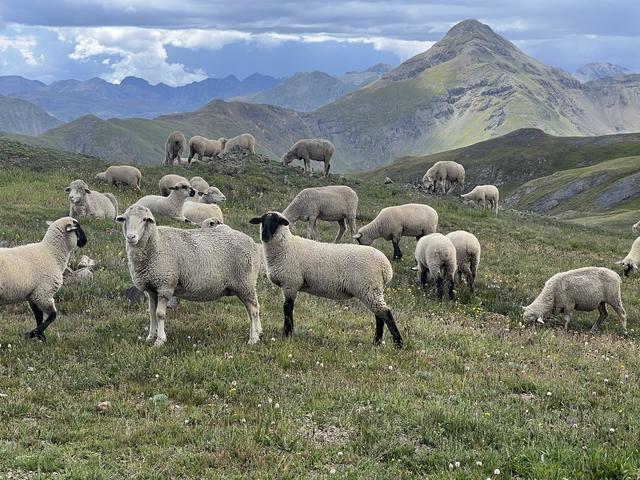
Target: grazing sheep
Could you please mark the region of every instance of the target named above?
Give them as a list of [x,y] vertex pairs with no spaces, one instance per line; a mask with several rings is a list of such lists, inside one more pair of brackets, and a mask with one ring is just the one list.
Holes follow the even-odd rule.
[[116,219],[122,223],[130,274],[135,286],[146,293],[149,303],[150,328],[146,341],[158,347],[166,343],[165,320],[167,303],[173,296],[193,301],[212,301],[224,296],[237,296],[244,304],[251,322],[249,344],[257,343],[262,332],[256,288],[257,279],[261,263],[260,248],[248,235],[230,228],[208,228],[187,230],[157,226],[151,210],[135,203]]
[[204,192],[210,186],[208,182],[201,177],[199,176],[193,176],[189,181],[190,185],[198,192]]
[[195,190],[191,187],[187,181],[182,181],[169,188],[171,194],[167,197],[152,195],[144,196],[134,203],[140,205],[147,207],[154,215],[160,215],[172,218],[179,221],[188,221],[183,214],[183,208],[186,198],[195,196]]
[[[57,318],[54,296],[63,284],[63,275],[72,253],[76,247],[83,247],[87,242],[86,236],[76,219],[69,217],[65,217],[52,222],[47,222],[49,226],[42,242],[9,248],[0,248],[0,305],[14,304],[27,301],[32,309],[36,322],[36,328],[25,334],[25,338],[35,338],[44,341],[46,328]],[[48,317],[43,321],[45,313]]]
[[227,140],[224,146],[224,152],[227,153],[233,151],[236,147],[243,150],[247,150],[254,154],[255,154],[255,150],[256,142],[255,138],[250,133],[245,133]]
[[349,244],[330,244],[318,242],[293,235],[289,228],[289,221],[279,212],[268,212],[260,217],[251,219],[250,224],[261,224],[261,236],[266,269],[269,280],[281,288],[284,296],[284,336],[291,336],[293,329],[293,316],[294,304],[298,291],[333,299],[341,299],[358,298],[375,315],[376,321],[374,344],[380,344],[385,323],[397,347],[401,348],[403,341],[390,310],[384,301],[384,286],[393,278],[393,271],[387,258],[377,249]]
[[627,277],[635,273],[637,269],[640,262],[640,237],[637,237],[634,241],[629,252],[625,258],[616,262],[616,264],[624,266],[624,275]]
[[438,299],[442,301],[443,295],[443,287],[445,280],[449,285],[449,298],[454,299],[454,279],[457,268],[456,248],[449,238],[439,233],[433,233],[421,238],[416,245],[415,254],[415,258],[418,264],[418,269],[420,281],[423,287],[426,288],[427,278],[435,280]]
[[183,133],[178,131],[174,131],[168,136],[165,146],[165,165],[172,165],[177,158],[179,164],[180,162],[180,158],[183,152],[186,145],[186,139]]
[[162,177],[159,182],[159,186],[160,194],[166,197],[170,195],[171,191],[171,187],[172,187],[181,182],[185,182],[190,183],[186,178],[179,175],[173,174],[167,174]]
[[383,208],[372,222],[360,228],[354,238],[360,245],[371,245],[374,240],[381,237],[393,243],[393,259],[402,259],[402,254],[399,247],[399,242],[402,236],[415,236],[418,241],[423,236],[436,232],[438,224],[438,214],[432,207],[421,204],[406,204],[402,205]]
[[87,184],[82,179],[75,180],[67,187],[64,190],[68,195],[70,206],[69,217],[78,218],[84,216],[89,216],[114,219],[117,215],[118,205],[117,199],[110,193],[101,193],[94,190],[90,190]]
[[205,220],[211,217],[216,218],[220,223],[224,223],[222,211],[217,204],[209,204],[193,202],[185,202],[182,209],[182,215],[191,222],[196,224],[200,224]]
[[202,161],[204,157],[214,158],[220,154],[223,150],[225,145],[218,140],[207,139],[207,138],[200,136],[195,136],[190,138],[189,143],[189,152],[188,163],[191,163],[192,158],[197,154],[199,161]]
[[311,175],[310,161],[324,162],[324,177],[328,176],[330,168],[331,159],[335,151],[335,147],[330,141],[322,139],[303,139],[297,141],[291,148],[282,158],[283,164],[288,165],[293,161],[299,159],[304,161],[304,173]]
[[446,236],[453,244],[456,250],[457,268],[460,283],[461,282],[463,273],[472,294],[475,289],[475,280],[478,266],[480,262],[481,252],[481,246],[474,234],[461,230],[448,233]]
[[479,205],[482,204],[483,209],[485,209],[488,201],[490,207],[496,215],[498,213],[499,195],[499,189],[493,185],[480,185],[482,186],[477,186],[469,193],[460,195],[464,203],[471,202]]
[[308,221],[308,238],[312,239],[316,238],[315,226],[318,219],[328,221],[337,221],[339,225],[339,230],[334,242],[339,242],[345,231],[345,220],[348,225],[351,237],[355,234],[355,223],[358,200],[356,192],[348,186],[323,186],[325,187],[306,188],[296,195],[287,208],[282,212],[292,225],[299,220]]
[[[459,186],[461,191],[464,189],[465,173],[464,167],[459,163],[452,161],[438,161],[430,168],[427,171],[423,177],[422,182],[427,189],[427,191],[436,193],[438,184],[439,182],[442,192],[442,193],[451,193],[456,186]],[[446,192],[446,186],[447,182],[451,182],[451,187],[448,192]]]
[[121,184],[133,187],[136,191],[140,191],[141,173],[139,169],[135,167],[127,165],[121,165],[119,166],[110,166],[103,172],[98,173],[95,178],[113,185],[118,186]]
[[538,322],[543,323],[546,318],[558,312],[563,313],[565,322],[564,326],[566,331],[574,310],[581,311],[592,311],[598,308],[600,315],[591,330],[596,331],[607,316],[606,304],[611,305],[620,319],[621,325],[625,333],[627,332],[626,312],[622,304],[620,292],[621,280],[617,273],[609,269],[601,267],[585,267],[556,274],[546,281],[542,291],[534,301],[524,309],[523,320],[526,323]]

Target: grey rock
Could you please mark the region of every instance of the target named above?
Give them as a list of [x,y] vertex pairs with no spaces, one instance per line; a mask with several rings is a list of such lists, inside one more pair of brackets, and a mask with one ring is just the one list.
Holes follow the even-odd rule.
[[618,180],[598,194],[595,200],[596,205],[600,208],[608,208],[620,203],[640,197],[640,172],[622,179]]

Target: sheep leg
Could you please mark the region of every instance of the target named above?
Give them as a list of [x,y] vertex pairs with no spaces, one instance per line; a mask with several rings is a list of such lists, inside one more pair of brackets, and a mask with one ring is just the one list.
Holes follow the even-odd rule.
[[157,303],[158,298],[156,293],[150,292],[146,292],[148,300],[149,326],[149,332],[147,337],[145,341],[149,344],[153,344],[157,337],[157,321],[156,317]]
[[571,318],[571,311],[567,312],[565,311],[563,316],[564,320],[564,327],[565,331],[567,331]]
[[440,301],[442,301],[443,297],[444,278],[440,274],[436,280],[436,286],[437,296]]
[[392,240],[393,250],[394,250],[393,257],[394,259],[401,260],[402,258],[402,253],[399,247],[399,240]]
[[343,235],[346,230],[345,221],[344,219],[340,219],[342,220],[338,220],[339,228],[339,230],[336,237],[334,241],[334,243],[338,243],[341,239]]
[[307,238],[315,240],[316,236],[315,228],[316,226],[317,217],[310,217],[309,220],[308,225],[308,229]]
[[238,296],[244,304],[251,322],[249,339],[248,344],[252,345],[259,342],[262,331],[259,314],[259,303],[255,292],[252,293]]
[[355,218],[348,217],[347,219],[347,223],[349,230],[350,237],[352,242],[357,243],[353,238],[356,232],[356,225]]
[[[43,313],[41,309],[33,302],[29,301],[29,305],[34,315],[36,322],[36,327],[39,327],[43,322]],[[28,339],[35,337],[35,329],[25,333],[24,337]]]
[[307,158],[303,158],[304,164],[304,171],[306,175],[312,176],[312,173],[310,164],[310,160]]
[[[34,305],[41,313],[41,319],[43,313],[47,313],[47,319],[39,323],[35,329],[25,334],[25,338],[35,338],[44,342],[46,339],[44,332],[50,324],[54,322],[57,316],[57,311],[55,307],[55,303],[53,298],[51,298],[43,305]],[[34,309],[34,311],[34,317],[36,314]],[[36,321],[37,323],[37,316]]]
[[384,318],[376,314],[375,318],[376,320],[376,324],[374,336],[373,345],[376,346],[380,345],[381,343],[383,333],[384,325]]
[[592,332],[598,331],[604,321],[607,317],[608,313],[606,309],[606,304],[602,301],[598,306],[599,313],[599,317],[593,325],[591,329]]
[[324,165],[324,177],[328,177],[330,168],[330,162],[326,162],[325,160]]
[[611,305],[616,312],[620,320],[621,326],[625,334],[627,334],[628,333],[627,328],[627,317],[626,312],[622,304],[620,299],[616,304],[611,304]]
[[454,278],[452,275],[449,280],[449,293],[448,291],[449,298],[450,300],[454,300],[455,296],[454,287]]
[[392,314],[389,308],[385,306],[385,311],[382,316],[383,319],[393,339],[396,348],[401,349],[403,345],[403,340],[401,334],[400,334]]
[[293,313],[294,309],[295,297],[289,297],[285,296],[285,300],[283,308],[284,314],[284,319],[283,334],[286,338],[292,336],[294,325]]
[[172,295],[172,293],[166,294],[158,294],[157,299],[156,317],[157,327],[157,337],[153,345],[155,347],[159,347],[163,346],[166,342],[165,323],[167,302],[168,302]]
[[422,287],[426,292],[427,287],[428,269],[419,267],[420,269],[420,282]]

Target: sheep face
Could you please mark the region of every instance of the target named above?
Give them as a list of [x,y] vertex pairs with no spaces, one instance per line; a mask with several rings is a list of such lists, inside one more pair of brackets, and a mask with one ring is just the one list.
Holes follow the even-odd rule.
[[375,239],[369,236],[365,233],[362,231],[358,231],[353,237],[357,242],[358,244],[368,246],[372,244]]
[[624,274],[627,278],[628,277],[636,273],[638,267],[637,266],[633,261],[627,259],[623,259],[615,263],[618,265],[622,265],[624,269]]
[[226,197],[218,188],[214,187],[209,187],[203,192],[198,192],[198,194],[201,198],[201,203],[213,204],[214,203],[221,203],[226,201]]
[[201,223],[200,227],[204,229],[207,228],[214,228],[222,224],[222,222],[218,219],[214,217],[211,217],[206,219]]
[[69,201],[73,204],[80,204],[84,202],[85,195],[92,193],[88,186],[84,181],[80,180],[74,180],[64,191],[68,193]]
[[101,173],[96,174],[95,178],[99,180],[105,180],[106,176],[106,174],[105,172],[101,172]]
[[295,155],[294,156],[293,152],[290,151],[283,155],[282,159],[283,165],[287,165],[291,163],[294,159]]
[[168,189],[174,191],[180,196],[182,196],[186,199],[188,196],[192,197],[196,195],[196,190],[192,188],[188,182],[181,181]]
[[123,234],[127,243],[132,246],[139,246],[143,247],[150,234],[150,230],[155,223],[155,220],[150,210],[142,205],[134,204],[127,209],[123,215],[116,217],[116,221],[123,224]]
[[283,227],[289,226],[290,222],[279,212],[268,212],[260,217],[252,218],[249,223],[254,224],[261,224],[261,238],[264,243],[269,242],[275,235],[280,227],[285,226]]
[[632,226],[632,230],[634,234],[639,235],[640,235],[640,221],[638,222]]
[[531,306],[523,307],[523,324],[531,324],[535,322],[544,323],[544,315],[541,313],[534,310]]
[[86,234],[85,233],[80,226],[79,222],[75,219],[71,217],[65,217],[52,222],[47,222],[49,229],[55,229],[62,233],[66,244],[69,250],[73,250],[76,246],[81,248],[85,246],[87,242]]

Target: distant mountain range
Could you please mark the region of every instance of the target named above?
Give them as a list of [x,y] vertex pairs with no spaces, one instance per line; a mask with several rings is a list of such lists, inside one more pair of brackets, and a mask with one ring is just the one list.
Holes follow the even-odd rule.
[[586,82],[599,79],[631,74],[633,72],[627,68],[622,66],[609,63],[589,63],[574,72],[573,75],[582,82]]

